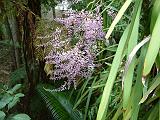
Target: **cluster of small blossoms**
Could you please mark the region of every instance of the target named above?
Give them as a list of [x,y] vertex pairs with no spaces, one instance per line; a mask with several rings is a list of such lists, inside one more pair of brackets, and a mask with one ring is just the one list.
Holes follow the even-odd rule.
[[102,30],[102,18],[98,13],[94,14],[91,13],[87,11],[82,11],[78,12],[72,11],[68,11],[64,14],[68,17],[64,18],[57,18],[56,21],[59,22],[67,27],[68,31],[68,35],[71,36],[72,36],[76,33],[80,33],[79,34],[83,33],[83,37],[85,40],[86,41],[90,44],[94,44],[97,39],[102,39],[104,36],[104,32]]
[[[64,85],[54,91],[60,91],[71,88],[70,87],[71,83],[73,83],[75,88],[76,88],[76,80],[79,78],[86,78],[92,75],[93,70],[95,66],[94,61],[95,57],[95,53],[92,49],[92,47],[96,45],[96,40],[103,39],[104,37],[104,33],[102,30],[102,19],[98,13],[94,14],[84,11],[78,12],[72,11],[70,11],[65,13],[66,17],[64,18],[56,18],[56,21],[64,25],[68,32],[66,37],[64,38],[60,37],[62,36],[62,29],[58,28],[54,31],[52,35],[52,39],[48,42],[52,47],[53,48],[50,52],[45,58],[46,62],[46,64],[52,64],[54,65],[53,72],[50,76],[50,79],[55,80],[66,80]],[[70,44],[74,38],[76,34],[77,36],[78,34],[78,40],[72,47]],[[66,50],[66,46],[70,48]]]

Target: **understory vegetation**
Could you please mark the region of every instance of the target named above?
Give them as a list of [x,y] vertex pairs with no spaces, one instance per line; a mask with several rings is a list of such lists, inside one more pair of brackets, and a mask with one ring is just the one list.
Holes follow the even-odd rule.
[[160,114],[160,48],[160,0],[67,0],[0,0],[0,120],[160,120]]

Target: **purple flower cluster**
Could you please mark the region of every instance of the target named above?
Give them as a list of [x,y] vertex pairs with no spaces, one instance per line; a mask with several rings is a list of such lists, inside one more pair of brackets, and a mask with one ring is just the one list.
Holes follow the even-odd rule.
[[91,42],[95,42],[96,39],[102,39],[104,36],[104,32],[102,30],[102,18],[98,13],[94,14],[87,11],[82,11],[78,12],[72,11],[68,11],[64,14],[68,17],[64,18],[57,18],[56,21],[59,22],[67,27],[68,31],[68,35],[71,36],[72,36],[76,33],[80,34],[81,33],[83,32],[84,33],[82,37],[87,41],[88,41],[89,44],[94,44]]
[[[59,88],[54,91],[60,91],[71,88],[70,87],[71,83],[73,83],[75,88],[76,88],[76,80],[79,78],[86,78],[92,75],[93,70],[95,66],[94,62],[95,54],[93,50],[92,51],[92,47],[96,45],[96,40],[99,39],[103,39],[104,37],[104,33],[102,30],[102,19],[98,13],[94,14],[92,14],[88,12],[83,11],[79,12],[71,11],[65,13],[66,17],[64,18],[56,18],[56,21],[62,24],[66,27],[68,32],[67,37],[64,38],[62,34],[62,29],[58,28],[54,31],[52,35],[52,39],[49,42],[53,49],[50,52],[45,58],[46,62],[46,64],[53,64],[54,66],[52,74],[50,75],[50,79],[55,80],[66,80],[65,84],[63,85]],[[76,39],[79,39],[78,40],[72,47],[71,44],[72,40],[75,39],[75,36],[77,36]],[[67,45],[68,49],[66,51],[66,47]]]

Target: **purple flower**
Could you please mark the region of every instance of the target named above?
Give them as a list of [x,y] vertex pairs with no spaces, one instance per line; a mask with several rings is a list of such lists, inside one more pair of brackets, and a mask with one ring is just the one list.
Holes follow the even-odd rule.
[[[93,52],[92,47],[96,45],[96,40],[105,38],[104,37],[104,33],[102,29],[102,20],[101,16],[97,13],[98,14],[93,14],[86,11],[82,11],[78,12],[74,11],[69,11],[71,12],[66,12],[66,18],[56,18],[56,21],[62,24],[67,28],[68,34],[65,38],[61,37],[62,35],[62,29],[58,28],[54,31],[52,35],[52,39],[44,46],[48,48],[48,44],[52,46],[52,49],[49,54],[45,57],[46,63],[47,64],[53,64],[54,66],[53,71],[50,75],[50,79],[55,80],[67,79],[67,80],[64,85],[54,91],[61,91],[71,87],[70,86],[72,82],[73,84],[76,89],[76,80],[79,78],[87,78],[92,75],[93,70],[95,66],[94,61],[95,57],[95,53]],[[70,44],[75,40],[73,39],[78,39],[78,41],[73,45]],[[65,46],[70,46],[66,51]],[[76,38],[75,37],[77,34]]]

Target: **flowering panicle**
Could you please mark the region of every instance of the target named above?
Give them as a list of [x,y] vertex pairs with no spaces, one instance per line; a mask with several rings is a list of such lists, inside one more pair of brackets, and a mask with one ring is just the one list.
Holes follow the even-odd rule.
[[[56,18],[56,21],[62,24],[66,27],[67,31],[67,36],[65,37],[61,37],[63,36],[62,32],[63,30],[59,28],[58,28],[53,32],[52,37],[52,38],[45,47],[47,47],[49,43],[52,47],[52,49],[49,54],[45,57],[46,63],[47,64],[53,64],[54,66],[52,74],[50,75],[50,79],[55,80],[66,80],[65,84],[63,85],[59,88],[54,91],[60,91],[71,88],[70,87],[71,83],[73,83],[75,88],[76,88],[76,79],[79,78],[86,78],[92,75],[93,70],[95,66],[94,62],[95,54],[92,49],[92,47],[96,45],[96,40],[99,39],[103,39],[104,37],[104,33],[102,30],[102,19],[98,13],[95,14],[84,11],[78,12],[75,11],[65,12],[66,17],[64,18]],[[74,42],[74,44],[71,43]]]

